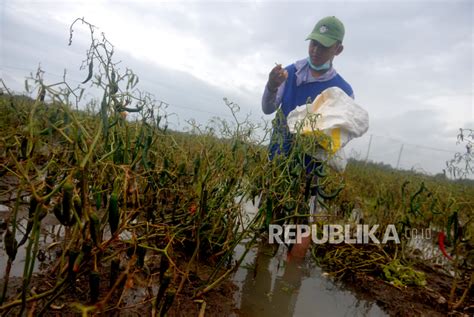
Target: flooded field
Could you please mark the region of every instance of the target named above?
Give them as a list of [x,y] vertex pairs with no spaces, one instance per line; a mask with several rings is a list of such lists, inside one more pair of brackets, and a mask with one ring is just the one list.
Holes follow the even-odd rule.
[[[308,257],[303,261],[286,261],[286,246],[275,247],[264,243],[248,252],[246,260],[233,277],[233,282],[239,287],[234,297],[241,316],[260,316],[264,317],[277,316],[287,317],[298,316],[388,316],[373,302],[362,299],[357,294],[345,289],[341,284],[334,281]],[[244,248],[240,247],[235,250],[238,255]]]
[[[288,249],[285,245],[270,244],[264,239],[248,252],[242,264],[231,280],[239,287],[235,293],[234,298],[240,316],[269,316],[280,316],[285,317],[300,316],[387,316],[374,302],[363,300],[354,293],[345,289],[341,283],[337,283],[312,260],[309,252],[304,260],[298,260],[288,261],[287,254]],[[257,215],[261,197],[256,197],[253,201],[247,200],[241,202],[245,227]],[[244,243],[240,243],[235,250],[234,258],[238,259],[245,251]]]
[[[283,316],[313,316],[317,315],[326,316],[388,316],[372,301],[368,301],[363,299],[355,293],[344,288],[342,284],[335,281],[319,267],[313,261],[309,255],[304,261],[287,261],[286,246],[270,245],[264,241],[250,249],[241,265],[229,281],[236,286],[233,292],[231,306],[235,307],[234,314],[238,316]],[[43,218],[38,257],[33,270],[34,274],[47,275],[55,261],[61,255],[58,243],[64,239],[65,229],[51,214]],[[149,297],[149,292],[154,293],[158,290],[159,283],[157,279],[155,285],[137,285],[130,290],[124,300],[125,306],[133,306],[143,302]],[[21,279],[23,275],[26,252],[24,244],[18,250],[16,259],[10,271],[10,278],[13,290],[21,284]],[[17,217],[19,221],[16,239],[21,242],[27,226],[27,204],[21,204]],[[244,201],[243,206],[245,225],[256,215],[256,208],[250,201]],[[0,248],[0,271],[5,272],[8,258],[3,248]],[[0,221],[4,223],[11,211],[6,205],[0,205]],[[245,240],[235,248],[234,260],[238,260],[245,250]],[[145,261],[150,262],[160,259],[148,257]],[[121,236],[125,239],[130,238],[125,231]],[[4,228],[0,228],[0,235],[3,240]],[[124,310],[124,316],[132,312]],[[208,314],[213,315],[211,309]]]

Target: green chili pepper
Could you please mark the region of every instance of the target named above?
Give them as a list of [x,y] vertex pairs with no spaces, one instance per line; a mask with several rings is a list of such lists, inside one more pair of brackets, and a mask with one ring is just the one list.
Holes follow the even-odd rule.
[[320,177],[325,177],[329,174],[325,171],[324,165],[322,163],[321,165],[314,169],[315,174]]
[[53,212],[57,219],[61,224],[64,224],[65,220],[64,221],[63,214],[61,209],[61,205],[58,203],[59,204],[55,204],[55,206],[53,208]]
[[7,228],[4,238],[4,240],[5,250],[8,256],[11,261],[14,261],[15,258],[17,253],[18,244],[12,232]]
[[89,277],[90,297],[91,302],[97,302],[100,292],[100,273],[96,271],[91,271]]
[[101,202],[102,198],[101,200],[102,195],[98,190],[95,194],[95,200],[96,208],[98,211],[101,207],[102,201]]
[[159,275],[159,283],[162,284],[165,274],[169,267],[169,263],[170,265],[168,258],[164,255],[162,255],[161,258],[160,262]]
[[344,187],[345,186],[342,186],[337,189],[333,192],[328,194],[329,193],[324,192],[320,185],[319,187],[318,185],[317,190],[318,195],[325,199],[331,199],[336,197]]
[[156,298],[155,303],[155,307],[158,308],[161,306],[159,305],[165,293],[165,292],[169,285],[171,281],[171,279],[169,276],[165,276],[163,279],[163,281],[160,285]]
[[74,270],[74,265],[79,254],[79,252],[75,250],[69,250],[68,253],[68,277],[69,281],[73,282],[75,281],[76,273]]
[[270,196],[267,196],[266,207],[266,214],[265,223],[265,227],[268,228],[272,219],[273,211],[273,209],[272,200]]
[[93,74],[93,59],[91,59],[91,62],[89,64],[88,74],[87,78],[81,83],[84,84],[86,83],[92,78]]
[[82,202],[80,197],[76,193],[73,198],[73,203],[74,209],[76,212],[79,218],[82,217]]
[[144,260],[146,253],[147,249],[141,246],[138,246],[136,251],[137,255],[137,266],[141,268],[142,267],[144,266]]
[[160,317],[164,317],[169,309],[171,307],[175,297],[175,291],[171,291],[167,292],[163,306],[160,312]]
[[110,197],[108,221],[109,221],[110,228],[112,235],[113,233],[114,235],[118,228],[119,222],[119,213],[118,200],[118,196],[116,193],[112,193]]
[[74,224],[76,220],[71,211],[73,194],[74,185],[70,182],[69,181],[64,184],[63,188],[62,209],[62,213],[63,225],[70,226]]
[[100,236],[99,238],[100,232],[100,222],[99,218],[95,212],[92,212],[89,217],[90,219],[90,225],[89,223],[90,228],[90,232],[91,238],[95,245],[99,245],[97,244],[100,243]]

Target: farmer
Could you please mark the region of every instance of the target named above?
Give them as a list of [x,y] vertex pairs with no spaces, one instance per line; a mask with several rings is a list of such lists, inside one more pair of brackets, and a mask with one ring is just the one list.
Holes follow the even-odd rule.
[[[353,91],[351,87],[336,71],[333,66],[333,59],[343,51],[344,25],[340,20],[333,16],[329,16],[320,20],[305,40],[309,40],[308,56],[284,68],[278,65],[271,70],[262,99],[262,109],[265,114],[271,114],[280,108],[282,115],[277,115],[273,123],[273,131],[269,148],[271,160],[278,154],[287,155],[291,151],[292,137],[286,122],[287,115],[298,106],[307,104],[308,100],[314,101],[321,92],[330,87],[339,87],[348,95],[353,97]],[[303,258],[310,244],[310,238],[306,238],[300,243],[291,247],[290,256]],[[306,155],[305,162],[305,167],[308,175],[316,167],[315,162],[310,155]]]

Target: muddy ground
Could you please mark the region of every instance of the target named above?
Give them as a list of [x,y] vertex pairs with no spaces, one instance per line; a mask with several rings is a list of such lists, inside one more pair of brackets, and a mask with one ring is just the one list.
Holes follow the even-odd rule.
[[[414,268],[425,273],[427,285],[423,286],[409,286],[403,287],[395,286],[382,279],[382,270],[375,266],[368,270],[348,270],[334,278],[334,283],[357,294],[358,298],[374,302],[390,316],[474,316],[474,288],[471,288],[462,304],[454,310],[448,303],[453,279],[441,266],[427,262],[419,261]],[[201,262],[197,271],[193,270],[183,291],[175,297],[167,316],[198,316],[202,310],[205,316],[245,316],[239,310],[234,300],[238,287],[229,279],[200,298],[193,297],[197,289],[205,283],[215,264]],[[133,274],[133,282],[127,283],[128,289],[120,299],[121,291],[117,290],[108,302],[119,303],[117,309],[101,312],[105,316],[150,316],[153,310],[152,303],[158,291],[158,281],[148,279],[146,275],[138,271]],[[87,275],[78,275],[74,283],[61,295],[54,300],[43,316],[79,316],[79,311],[68,306],[75,301],[90,305],[89,283]],[[60,251],[50,247],[54,238],[50,236],[50,240],[44,239],[41,252],[42,258],[38,258],[38,273],[33,278],[30,289],[38,295],[50,289],[56,284],[55,275],[47,273],[57,264]],[[11,274],[9,283],[7,303],[15,299],[21,291],[21,274]],[[109,266],[105,264],[101,267],[100,301],[109,291]],[[460,299],[464,290],[468,287],[469,278],[472,273],[472,268],[464,271],[463,277],[456,287],[455,294],[456,301]],[[6,260],[3,242],[7,212],[2,212],[0,222],[0,256]],[[152,255],[146,258],[146,271],[155,273],[159,268],[160,258]],[[36,316],[47,301],[42,299],[28,304],[28,309],[32,316]],[[339,271],[344,267],[333,264],[318,263],[327,272]],[[1,316],[18,316],[18,305],[13,308],[0,311]],[[23,259],[19,257],[15,260],[12,271],[23,272]],[[179,274],[174,274],[171,289],[176,288],[179,283]],[[319,253],[329,252],[338,246],[328,245]],[[0,289],[3,290],[4,272],[0,272]],[[182,258],[181,270],[184,270],[186,259]],[[367,244],[359,248],[371,248]],[[360,249],[362,255],[365,250]]]
[[[407,286],[397,286],[388,282],[382,278],[383,272],[381,268],[373,267],[365,271],[347,270],[342,274],[337,277],[337,281],[341,283],[344,287],[354,292],[363,299],[373,301],[388,314],[391,316],[428,316],[432,317],[443,316],[474,316],[474,287],[470,288],[462,304],[458,307],[454,308],[449,303],[449,298],[454,278],[448,273],[444,267],[421,260],[417,261],[414,260],[413,268],[419,272],[423,272],[426,278],[426,285],[422,286],[411,285]],[[455,291],[455,301],[457,301],[462,297],[463,293],[468,287],[470,278],[474,270],[470,269],[462,270],[462,277],[457,284]],[[343,268],[342,266],[326,266],[322,264],[322,268],[332,272],[337,271]],[[368,244],[359,248],[371,248]],[[332,248],[336,246],[327,246],[327,248]]]
[[[194,293],[207,278],[213,267],[209,266],[201,266],[198,273],[190,273],[189,282],[180,294],[176,296],[166,316],[198,316],[204,305],[205,316],[238,316],[236,307],[233,302],[233,295],[236,289],[235,285],[228,280],[198,299],[193,298]],[[95,310],[93,315],[102,316],[150,316],[154,313],[159,316],[158,312],[153,312],[153,302],[156,297],[158,281],[152,286],[144,273],[136,272],[131,281],[124,282],[112,295],[108,301],[107,309]],[[95,305],[90,300],[89,282],[87,276],[80,274],[72,284],[59,296],[51,302],[49,308],[42,312],[47,299],[41,299],[37,301],[27,303],[26,310],[30,316],[37,316],[41,314],[45,316],[81,316],[78,309],[71,307],[71,303],[80,302],[86,305]],[[56,280],[46,274],[36,274],[30,286],[31,293],[40,294],[49,290],[56,284]],[[20,277],[12,277],[9,282],[8,302],[18,298],[22,288],[22,281]],[[98,302],[104,299],[110,290],[109,283],[110,273],[105,267],[101,272],[100,294]],[[0,311],[0,316],[19,316],[20,304],[9,309]],[[168,289],[174,289],[178,286],[179,278],[174,282]],[[117,303],[117,308],[111,308],[112,303]],[[0,286],[3,290],[3,278],[0,282]]]
[[[416,265],[416,269],[425,272],[427,285],[423,286],[396,287],[380,278],[381,272],[376,270],[369,272],[358,272],[349,270],[334,280],[336,284],[357,294],[358,298],[374,302],[390,316],[474,316],[474,289],[471,289],[462,305],[456,309],[449,308],[448,298],[453,278],[444,272],[442,268],[432,265],[420,263]],[[205,316],[246,316],[241,314],[233,299],[237,288],[229,279],[199,299],[193,298],[194,293],[207,279],[212,270],[212,262],[205,265],[200,265],[197,272],[191,272],[187,286],[183,289],[182,293],[175,297],[173,304],[168,312],[167,316],[198,316],[202,310]],[[153,299],[157,292],[157,288],[148,282],[144,283],[145,275],[137,271],[133,278],[133,283],[126,283],[128,288],[120,300],[120,291],[115,292],[109,302],[121,302],[117,308],[104,311],[97,315],[108,316],[151,316]],[[74,283],[60,296],[52,302],[50,308],[46,310],[44,316],[78,316],[79,312],[68,305],[73,302],[80,302],[90,304],[88,280],[87,276],[79,275]],[[45,274],[37,274],[32,282],[31,289],[38,294],[48,290],[56,283],[55,279]],[[105,265],[101,275],[101,293],[99,301],[109,292],[109,273]],[[10,299],[21,290],[21,278],[14,277],[10,279],[9,290]],[[40,300],[27,305],[29,313],[35,317],[40,311],[46,300]],[[462,291],[466,289],[468,280],[465,273],[463,280],[458,285],[456,292],[457,301],[462,295]],[[154,270],[158,263],[159,259],[149,258],[147,262],[148,269]],[[17,307],[11,310],[2,311],[2,316],[17,316],[19,311]],[[335,271],[335,266],[325,267],[329,271]],[[178,286],[178,281],[171,288]]]

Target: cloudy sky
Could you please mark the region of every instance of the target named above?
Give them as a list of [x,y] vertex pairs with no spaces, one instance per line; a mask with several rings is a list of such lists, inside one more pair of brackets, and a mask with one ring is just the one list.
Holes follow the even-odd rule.
[[214,115],[231,120],[230,113],[221,98],[226,97],[240,105],[242,115],[249,113],[255,122],[273,118],[262,114],[260,100],[269,72],[276,62],[287,65],[306,57],[308,43],[304,40],[319,18],[335,14],[346,26],[345,49],[334,61],[335,68],[353,87],[357,102],[370,113],[370,128],[366,135],[348,145],[348,154],[363,159],[367,156],[369,140],[372,135],[369,159],[396,166],[402,144],[403,148],[399,163],[400,168],[423,170],[430,173],[439,173],[456,151],[463,151],[462,146],[456,146],[456,136],[459,128],[474,128],[473,84],[474,2],[470,0],[420,1],[200,1],[107,1],[99,0],[89,1],[3,0],[0,6],[0,76],[11,90],[24,92],[24,78],[40,64],[47,83],[58,81],[66,68],[69,81],[75,86],[87,76],[86,71],[78,70],[88,47],[86,28],[77,25],[72,46],[68,46],[69,26],[77,17],[82,17],[99,28],[115,47],[115,54],[122,68],[131,67],[140,78],[139,87],[154,94],[156,98],[168,102],[173,128],[184,129],[191,118],[204,124]]

